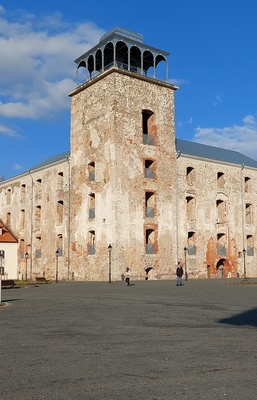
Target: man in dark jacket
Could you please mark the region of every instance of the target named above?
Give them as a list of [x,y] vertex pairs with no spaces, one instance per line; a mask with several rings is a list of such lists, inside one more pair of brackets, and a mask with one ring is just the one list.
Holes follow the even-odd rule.
[[183,273],[183,269],[180,262],[178,262],[178,266],[176,270],[177,281],[176,282],[176,286],[182,286],[182,279]]

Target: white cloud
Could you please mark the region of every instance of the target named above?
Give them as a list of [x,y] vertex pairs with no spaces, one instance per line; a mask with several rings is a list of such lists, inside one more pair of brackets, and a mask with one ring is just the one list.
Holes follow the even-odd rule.
[[0,125],[0,136],[2,133],[2,135],[10,137],[17,137],[21,135],[17,135],[17,133],[12,129],[8,127],[1,124]]
[[75,86],[76,66],[74,60],[98,42],[99,38],[104,32],[92,23],[71,24],[64,21],[60,13],[49,15],[45,19],[40,19],[34,15],[17,12],[15,16],[10,16],[0,4],[0,44],[1,52],[0,75],[0,118],[26,118],[30,119],[51,118],[61,111],[69,108],[70,103],[67,95]]
[[257,160],[257,122],[256,118],[252,115],[247,115],[243,120],[241,125],[234,125],[229,127],[219,128],[204,128],[198,127],[194,136],[194,141],[205,144],[237,151],[250,157]]

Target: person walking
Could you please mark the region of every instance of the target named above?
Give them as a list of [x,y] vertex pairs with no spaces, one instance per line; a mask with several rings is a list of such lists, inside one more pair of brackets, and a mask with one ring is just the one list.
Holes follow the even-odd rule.
[[127,282],[127,286],[131,285],[130,284],[130,271],[129,267],[126,268],[125,277],[125,281]]
[[178,262],[178,266],[176,270],[177,281],[176,282],[176,286],[182,286],[182,282],[183,270],[182,266],[180,262]]

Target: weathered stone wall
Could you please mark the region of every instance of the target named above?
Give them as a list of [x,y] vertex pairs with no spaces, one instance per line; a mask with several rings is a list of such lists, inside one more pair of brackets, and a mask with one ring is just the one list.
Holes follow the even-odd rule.
[[[135,278],[145,278],[145,264],[157,264],[153,274],[157,278],[169,278],[174,245],[173,228],[173,203],[175,170],[174,125],[174,90],[171,85],[157,84],[138,76],[120,71],[113,71],[106,74],[93,84],[87,85],[72,97],[71,150],[72,181],[71,200],[73,218],[71,231],[72,243],[72,257],[73,269],[84,279],[92,279],[107,280],[109,264],[107,245],[112,244],[112,279],[119,279],[129,264]],[[149,133],[155,135],[155,146],[143,145],[142,110],[151,110],[155,117],[149,128]],[[147,228],[155,230],[154,244],[159,255],[145,255],[145,232]],[[145,191],[155,192],[155,216],[150,219],[145,217]],[[154,159],[156,164],[155,179],[144,179],[144,159]],[[95,245],[97,250],[95,256],[88,256],[86,249],[89,231],[95,231]],[[91,192],[95,194],[96,215],[93,220],[88,218],[88,200]],[[95,182],[90,182],[86,165],[91,162],[95,162]]]
[[[244,273],[243,256],[238,259],[238,252],[242,252],[244,248],[249,251],[249,245],[246,238],[252,235],[253,243],[256,243],[256,225],[254,209],[256,208],[257,175],[254,169],[234,165],[222,164],[213,161],[196,159],[180,156],[178,160],[178,207],[179,257],[184,260],[184,247],[189,245],[188,232],[195,232],[196,255],[187,255],[187,269],[191,276],[208,277],[208,269],[211,277],[217,277],[221,273],[217,268],[220,260],[224,260],[223,277],[235,276],[239,273],[241,277]],[[246,271],[249,276],[256,276],[256,270],[255,255],[248,255],[246,250]],[[251,204],[251,222],[247,224],[245,204]],[[221,247],[225,246],[225,254],[218,254],[217,248],[219,244],[218,235],[221,242]],[[193,178],[188,176],[187,168],[193,168]],[[193,203],[192,207],[188,206],[191,200]]]
[[[2,220],[8,225],[19,239],[18,252],[17,278],[20,273],[25,277],[26,273],[26,264],[25,253],[30,254],[27,263],[27,278],[44,275],[48,278],[55,279],[56,267],[56,251],[58,247],[63,249],[63,253],[58,260],[60,279],[66,279],[68,267],[68,248],[67,244],[68,236],[68,204],[69,200],[68,191],[68,174],[69,167],[67,161],[55,165],[35,171],[37,172],[26,173],[12,179],[2,182],[0,186],[0,194],[1,216]],[[63,203],[63,217],[58,216],[58,202]]]

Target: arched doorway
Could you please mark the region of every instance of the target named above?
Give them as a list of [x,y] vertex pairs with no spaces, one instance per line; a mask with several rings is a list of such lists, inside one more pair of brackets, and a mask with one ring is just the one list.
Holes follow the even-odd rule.
[[221,278],[220,279],[224,278],[227,273],[227,271],[225,269],[226,263],[227,263],[225,259],[220,259],[217,263],[216,268],[217,274],[217,278]]

